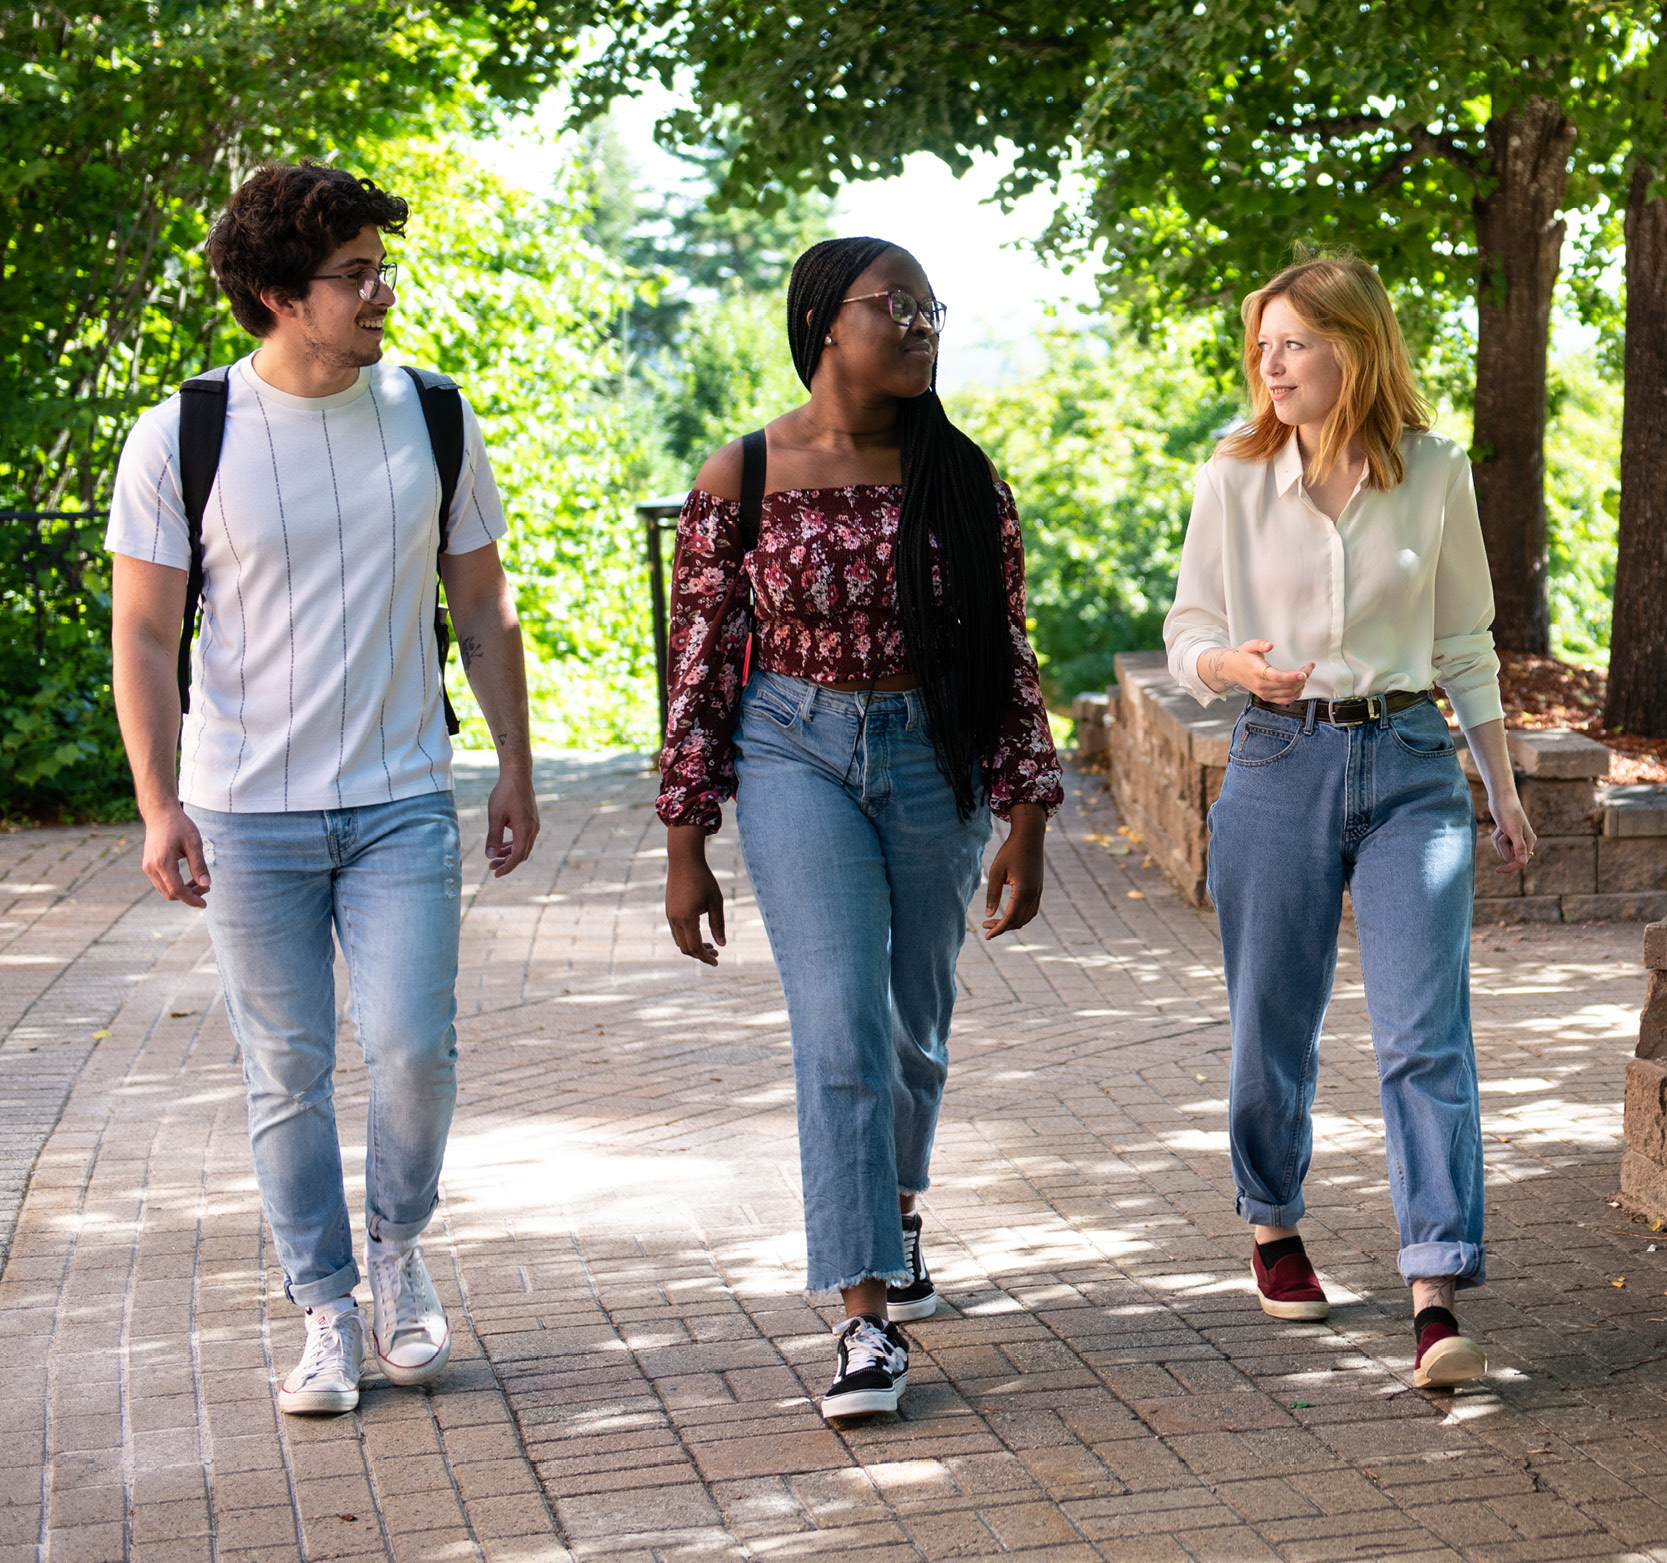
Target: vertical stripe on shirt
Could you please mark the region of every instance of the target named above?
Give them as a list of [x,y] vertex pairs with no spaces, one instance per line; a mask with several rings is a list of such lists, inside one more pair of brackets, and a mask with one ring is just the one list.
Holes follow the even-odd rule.
[[226,513],[223,489],[216,482],[215,491],[222,528],[237,568],[234,582],[239,607],[240,637],[238,669],[239,687],[238,717],[240,729],[240,742],[237,757],[227,787],[227,812],[233,811],[232,795],[248,746],[248,731],[246,723],[248,623],[242,590],[243,562],[234,542]]
[[345,727],[348,703],[348,642],[345,541],[340,495],[329,431],[328,411],[322,411],[320,417],[330,472],[338,538],[338,554],[340,574],[341,598],[342,696],[338,745],[338,760],[334,783],[338,808],[343,806],[341,775],[345,762]]
[[379,715],[379,736],[382,748],[382,764],[387,781],[389,802],[393,800],[393,783],[387,764],[385,722],[388,695],[391,690],[395,671],[394,631],[393,626],[398,563],[397,503],[393,487],[391,466],[379,401],[373,384],[367,391],[376,420],[381,445],[384,471],[387,481],[390,512],[391,543],[389,588],[387,614],[387,635],[389,655],[389,679],[384,689]]
[[292,563],[287,522],[285,514],[274,440],[264,399],[257,392],[256,399],[265,426],[273,473],[274,489],[280,528],[284,546],[287,598],[289,667],[288,690],[288,722],[286,727],[283,781],[283,807],[287,812],[289,804],[289,775],[293,741],[295,710],[295,607]]
[[155,498],[155,529],[153,537],[151,553],[151,562],[156,562],[162,535],[162,514],[164,486],[174,463],[171,454],[165,460],[161,471],[158,476]]

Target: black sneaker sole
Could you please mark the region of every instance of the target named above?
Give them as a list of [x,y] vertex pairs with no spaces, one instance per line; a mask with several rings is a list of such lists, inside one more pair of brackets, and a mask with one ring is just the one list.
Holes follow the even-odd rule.
[[887,1300],[887,1315],[889,1320],[895,1322],[910,1322],[930,1317],[937,1310],[938,1297],[934,1289],[924,1297],[904,1300]]
[[824,1396],[820,1404],[821,1414],[827,1419],[895,1412],[899,1401],[907,1386],[907,1373],[895,1380],[891,1388],[886,1390],[862,1390]]

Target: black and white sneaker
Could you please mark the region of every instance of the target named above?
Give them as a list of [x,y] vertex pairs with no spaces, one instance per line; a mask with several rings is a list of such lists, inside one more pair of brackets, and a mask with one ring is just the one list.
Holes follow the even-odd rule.
[[928,1273],[921,1246],[922,1219],[918,1212],[912,1212],[902,1218],[905,1260],[911,1275],[910,1281],[901,1286],[888,1286],[886,1296],[888,1318],[893,1321],[912,1321],[929,1317],[935,1312],[938,1300],[934,1285]]
[[836,1332],[837,1366],[835,1380],[819,1406],[826,1419],[894,1411],[907,1386],[908,1342],[900,1329],[875,1315],[865,1314],[846,1319]]

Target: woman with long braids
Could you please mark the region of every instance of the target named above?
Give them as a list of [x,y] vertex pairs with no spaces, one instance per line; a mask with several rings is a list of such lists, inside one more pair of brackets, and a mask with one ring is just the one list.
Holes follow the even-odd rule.
[[977,446],[950,423],[934,389],[943,310],[915,258],[885,241],[855,237],[814,245],[793,267],[787,298],[790,351],[810,400],[767,426],[754,547],[743,515],[744,441],[731,443],[705,463],[680,517],[671,622],[670,702],[658,812],[668,828],[667,916],[680,951],[712,965],[724,940],[723,895],[705,860],[705,838],[721,825],[721,800],[734,795],[743,853],[787,997],[794,1059],[810,1291],[840,1291],[847,1316],[837,1331],[835,1377],[821,1407],[828,1418],[894,1410],[906,1385],[908,1343],[893,1321],[925,1318],[936,1306],[914,1203],[924,1188],[944,1082],[956,966],[993,812],[1011,823],[990,868],[983,925],[986,939],[1027,924],[1040,904],[1045,822],[1063,793],[1025,622],[1023,556],[1013,499]]

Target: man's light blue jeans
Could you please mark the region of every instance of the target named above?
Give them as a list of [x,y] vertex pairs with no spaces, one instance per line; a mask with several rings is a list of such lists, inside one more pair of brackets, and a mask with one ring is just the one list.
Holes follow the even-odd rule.
[[847,694],[779,674],[755,671],[743,695],[737,742],[737,822],[745,860],[784,988],[792,1038],[808,1256],[807,1287],[816,1292],[852,1287],[867,1279],[907,1280],[898,1195],[924,1192],[948,1063],[947,1044],[955,995],[955,968],[991,825],[982,804],[966,822],[958,818],[952,790],[937,766],[918,693]]
[[456,1093],[455,992],[460,930],[460,841],[453,795],[448,791],[382,804],[327,812],[225,813],[186,807],[201,833],[212,884],[207,900],[208,925],[247,1084],[249,1129],[257,1182],[291,1300],[305,1307],[347,1294],[359,1278],[346,1201],[333,1097],[337,1031],[332,932],[339,936],[349,972],[353,1018],[371,1083],[366,1166],[366,1222],[371,1236],[392,1242],[418,1235],[431,1219]]
[[1469,963],[1475,831],[1472,801],[1445,720],[1432,702],[1425,702],[1363,726],[1340,727],[1250,707],[1237,723],[1222,794],[1210,813],[1209,890],[1219,915],[1232,1024],[1229,1133],[1239,1212],[1249,1223],[1292,1227],[1304,1212],[1302,1187],[1310,1162],[1319,1041],[1335,970],[1343,888],[1351,892],[1378,1071],[1392,1201],[1400,1232],[1399,1266],[1404,1279],[1457,1277],[1462,1287],[1484,1280],[1483,1173],[1477,1072],[1470,1020]]

